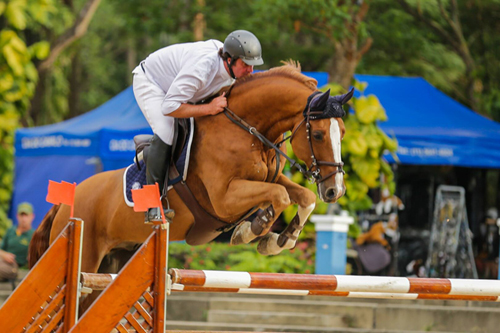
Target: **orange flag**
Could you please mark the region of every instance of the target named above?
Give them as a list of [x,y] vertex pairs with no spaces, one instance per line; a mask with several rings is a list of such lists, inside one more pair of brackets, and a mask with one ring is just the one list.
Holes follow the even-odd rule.
[[142,211],[146,211],[150,208],[161,207],[161,203],[160,199],[159,192],[157,185],[146,185],[141,189],[135,189],[131,190],[132,194],[132,198],[134,203],[134,211],[138,212]]
[[141,189],[131,190],[133,202],[134,202],[134,211],[138,212],[142,211],[146,211],[150,208],[159,207],[161,212],[162,220],[163,224],[166,225],[166,219],[164,215],[163,207],[159,193],[159,187],[157,182],[155,185],[146,185]]
[[46,199],[47,202],[57,205],[58,204],[65,204],[71,206],[71,217],[73,217],[74,197],[75,193],[76,183],[71,184],[63,181],[60,183],[49,180],[48,191]]

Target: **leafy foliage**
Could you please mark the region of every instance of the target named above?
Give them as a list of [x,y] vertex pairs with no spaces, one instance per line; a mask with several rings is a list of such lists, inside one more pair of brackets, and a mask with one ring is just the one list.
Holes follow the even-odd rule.
[[169,245],[169,267],[191,269],[203,269],[220,270],[262,272],[297,273],[312,273],[314,270],[314,254],[315,250],[314,245],[304,242],[298,243],[296,248],[292,250],[284,252],[277,256],[262,256],[256,251],[257,244],[232,246],[228,244],[215,242],[210,244],[193,247],[183,243],[178,243],[174,242]]
[[[346,172],[345,178],[346,188],[346,195],[339,200],[339,204],[351,212],[372,208],[372,202],[368,195],[368,190],[372,188],[388,188],[392,195],[395,190],[394,175],[390,166],[381,156],[387,151],[394,153],[397,149],[397,141],[388,137],[377,125],[377,121],[387,121],[387,117],[384,109],[375,95],[352,97],[352,111],[345,120],[346,132],[342,144],[342,154]],[[356,82],[355,86],[361,93],[366,88],[366,84]],[[382,173],[384,181],[380,181]]]
[[28,46],[24,38],[24,32],[28,27],[44,25],[50,21],[50,16],[55,10],[54,2],[50,0],[25,1],[17,0],[18,1],[0,2],[0,18],[4,24],[0,33],[0,169],[0,236],[12,222],[7,220],[7,211],[9,206],[12,189],[14,162],[13,158],[14,152],[14,134],[20,120],[30,105],[30,100],[33,95],[38,76],[33,60],[42,59],[47,56],[49,50],[48,41],[39,41]]
[[[371,13],[378,13],[367,17],[367,30],[375,42],[370,52],[365,55],[357,69],[358,73],[407,76],[422,76],[432,84],[466,105],[470,106],[466,88],[468,75],[474,77],[474,93],[479,102],[475,110],[496,120],[500,120],[500,82],[496,79],[500,74],[500,65],[498,55],[500,51],[500,36],[497,32],[500,28],[500,0],[490,0],[457,1],[459,17],[464,38],[461,42],[467,45],[475,65],[475,71],[467,73],[466,65],[458,52],[451,47],[451,43],[438,35],[426,25],[416,20],[393,0],[380,0],[371,2]],[[451,35],[452,30],[439,8],[439,2],[448,8],[450,1],[429,1],[407,0],[406,2],[423,14],[427,19],[433,21]]]

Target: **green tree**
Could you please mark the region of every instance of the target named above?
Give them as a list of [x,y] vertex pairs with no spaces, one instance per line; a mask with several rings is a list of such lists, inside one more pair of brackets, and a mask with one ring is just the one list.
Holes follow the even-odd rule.
[[[256,2],[256,11],[267,16],[269,21],[277,19],[279,26],[283,29],[293,29],[297,34],[304,30],[311,36],[308,40],[310,48],[316,48],[322,43],[330,49],[329,56],[324,62],[324,68],[330,75],[330,80],[346,88],[350,85],[357,65],[364,55],[371,47],[372,39],[367,36],[365,28],[366,26],[363,21],[368,13],[371,1],[336,0],[322,1],[311,1],[306,4],[301,0],[262,0]],[[255,20],[263,19],[260,15]]]
[[28,46],[23,39],[25,30],[32,26],[42,26],[49,23],[51,15],[57,9],[52,1],[34,1],[28,2],[19,0],[6,2],[0,0],[0,17],[1,21],[0,32],[0,82],[0,236],[11,222],[7,220],[7,211],[9,206],[12,189],[14,163],[13,158],[14,150],[13,146],[15,129],[18,125],[19,119],[25,115],[33,95],[38,77],[36,69],[33,63],[33,59],[44,59],[48,54],[50,45],[45,41],[39,41]]
[[390,138],[377,126],[377,122],[387,121],[385,110],[376,96],[372,95],[365,96],[363,92],[366,87],[366,83],[355,82],[355,86],[361,92],[361,96],[353,98],[352,107],[353,112],[348,115],[345,120],[346,133],[342,142],[342,154],[345,165],[345,171],[346,195],[339,200],[340,204],[351,212],[370,209],[373,203],[368,195],[369,188],[387,188],[393,195],[395,191],[394,175],[390,166],[381,156],[386,152],[396,153],[397,147],[397,141]]
[[372,3],[372,8],[376,15],[369,15],[366,22],[368,32],[375,42],[370,53],[366,54],[357,70],[362,73],[410,76],[422,76],[435,86],[476,111],[496,120],[500,120],[500,82],[496,79],[500,73],[500,61],[497,56],[500,51],[500,36],[496,32],[500,27],[499,17],[500,9],[500,0],[448,1],[437,1],[398,0],[398,5],[389,0],[381,0]]
[[43,29],[34,26],[29,32],[29,41],[47,40],[50,44],[50,51],[46,58],[35,63],[39,78],[30,107],[24,118],[24,124],[42,125],[63,120],[68,112],[68,99],[71,95],[69,85],[75,82],[67,78],[72,78],[71,67],[71,51],[68,57],[65,51],[86,34],[90,23],[102,0],[85,0],[74,4],[72,0],[56,1],[57,7],[49,24]]
[[476,65],[470,49],[469,42],[466,38],[462,27],[458,2],[456,0],[442,1],[441,0],[411,3],[405,0],[398,0],[398,2],[404,10],[415,18],[419,24],[431,30],[442,43],[452,49],[461,59],[465,65],[464,82],[465,95],[467,102],[473,109],[478,110],[478,103],[475,94]]

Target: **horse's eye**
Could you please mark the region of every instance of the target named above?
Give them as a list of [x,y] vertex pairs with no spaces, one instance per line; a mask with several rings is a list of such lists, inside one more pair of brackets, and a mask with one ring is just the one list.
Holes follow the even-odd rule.
[[319,131],[315,131],[314,133],[313,131],[313,138],[317,141],[322,141],[323,139],[323,133]]

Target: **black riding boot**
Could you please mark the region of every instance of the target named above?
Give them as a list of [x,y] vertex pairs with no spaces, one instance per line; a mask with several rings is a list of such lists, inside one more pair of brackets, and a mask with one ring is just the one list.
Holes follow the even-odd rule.
[[[155,134],[151,140],[151,142],[147,156],[146,167],[146,180],[148,185],[153,185],[158,182],[160,195],[161,197],[164,191],[165,181],[168,174],[172,150],[172,146],[165,143]],[[146,212],[145,221],[146,223],[158,221],[162,220],[159,208],[151,208]],[[167,220],[173,218],[173,211],[169,209],[168,210],[164,210]]]

